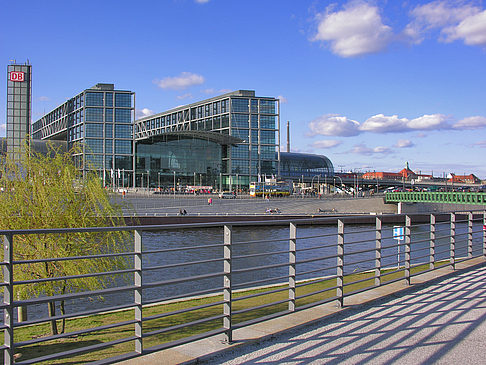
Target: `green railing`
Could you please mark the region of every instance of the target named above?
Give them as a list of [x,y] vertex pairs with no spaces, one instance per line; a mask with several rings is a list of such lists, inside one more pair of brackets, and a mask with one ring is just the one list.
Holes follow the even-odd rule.
[[460,192],[389,192],[385,194],[385,203],[404,202],[423,202],[438,203],[461,204],[482,205],[486,205],[486,193]]

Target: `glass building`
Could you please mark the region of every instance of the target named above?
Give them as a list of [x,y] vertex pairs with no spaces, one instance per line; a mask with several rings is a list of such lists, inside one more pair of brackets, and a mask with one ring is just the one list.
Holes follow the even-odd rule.
[[79,147],[78,152],[73,156],[76,166],[83,171],[93,170],[98,172],[105,185],[132,187],[133,175],[133,146],[133,128],[135,101],[135,95],[132,91],[114,90],[114,84],[97,84],[92,87],[81,92],[42,117],[33,124],[33,138],[43,140],[61,140],[67,142],[67,148]]
[[140,119],[135,122],[136,160],[136,186],[171,187],[176,184],[185,185],[213,186],[221,189],[230,190],[240,187],[247,188],[250,182],[259,180],[263,176],[279,175],[279,100],[272,97],[257,97],[253,90],[239,90]]
[[10,158],[16,160],[20,160],[26,136],[30,134],[31,108],[32,69],[32,66],[28,64],[21,65],[13,63],[7,66],[7,129],[6,133],[7,141],[7,152]]
[[299,153],[283,152],[281,154],[281,179],[290,180],[294,181],[299,180],[303,182],[310,182],[314,177],[318,176],[322,178],[334,176],[334,168],[332,163],[326,156],[320,155]]

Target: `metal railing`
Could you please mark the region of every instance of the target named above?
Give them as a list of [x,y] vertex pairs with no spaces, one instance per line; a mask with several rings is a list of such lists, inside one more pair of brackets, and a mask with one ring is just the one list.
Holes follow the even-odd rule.
[[387,203],[396,202],[417,202],[440,203],[458,204],[479,205],[486,205],[486,193],[480,192],[387,192],[385,195],[385,199]]
[[[79,362],[111,363],[223,333],[227,342],[232,342],[233,330],[332,301],[342,306],[347,296],[400,280],[409,284],[412,276],[447,265],[454,269],[458,261],[486,255],[486,212],[462,214],[400,215],[403,232],[395,235],[387,215],[365,216],[366,224],[355,225],[354,217],[302,219],[294,221],[215,223],[151,226],[0,231],[4,241],[3,274],[4,346],[4,364],[50,362],[69,357],[85,356]],[[15,274],[19,266],[71,260],[82,266],[83,261],[109,257],[110,253],[85,256],[22,260],[15,249],[25,235],[56,235],[130,230],[133,235],[131,249],[123,253],[129,266],[111,272],[90,272],[81,274],[16,281]],[[16,289],[23,285],[74,280],[82,276],[107,276],[117,278],[110,287],[57,295],[16,299]],[[15,316],[15,309],[21,307],[35,308],[51,301],[69,301],[74,302],[72,312],[50,317],[40,313],[21,323]],[[39,327],[53,320],[67,320],[66,332],[55,335],[37,335]],[[82,300],[105,295],[105,302],[96,301],[94,309]]]

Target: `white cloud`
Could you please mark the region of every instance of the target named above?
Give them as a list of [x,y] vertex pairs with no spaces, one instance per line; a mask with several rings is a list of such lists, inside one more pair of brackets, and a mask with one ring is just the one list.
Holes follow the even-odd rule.
[[182,72],[179,76],[171,77],[167,77],[161,80],[156,80],[153,82],[159,86],[159,87],[163,89],[182,90],[194,85],[198,85],[203,84],[205,80],[203,76],[199,75],[189,72]]
[[190,93],[184,93],[186,94],[179,95],[176,97],[178,100],[189,99],[187,98],[191,98],[194,96]]
[[409,140],[404,140],[400,139],[400,141],[399,139],[395,145],[395,147],[400,148],[409,148],[414,146],[414,143]]
[[320,140],[313,143],[312,142],[312,147],[318,149],[326,149],[335,147],[341,144],[342,143],[341,141],[333,140]]
[[486,127],[486,117],[478,116],[471,116],[473,117],[468,117],[461,120],[452,126],[455,128],[458,129],[477,129]]
[[195,0],[196,3],[200,4],[204,4],[209,2],[211,0]]
[[284,104],[288,103],[288,99],[285,97],[281,95],[277,96],[277,100],[278,98],[282,104]]
[[45,96],[41,96],[37,99],[42,102],[49,101],[50,99],[49,97]]
[[327,114],[329,115],[324,115],[314,120],[309,123],[309,127],[311,131],[311,135],[341,136],[355,136],[359,134],[359,123],[353,120],[347,119],[349,118],[331,114]]
[[0,124],[0,129],[1,131],[5,131],[6,129],[6,123],[2,124]]
[[448,119],[447,117],[441,114],[433,114],[431,115],[426,115],[410,120],[407,124],[408,128],[414,130],[431,130],[431,129],[435,130],[449,128]]
[[361,125],[360,130],[378,133],[401,132],[407,130],[407,124],[408,120],[405,118],[400,118],[396,115],[390,116],[386,116],[382,114],[378,114],[369,118]]
[[379,146],[372,148],[368,147],[364,144],[359,144],[354,146],[350,153],[362,155],[374,155],[372,154],[379,155],[383,155],[390,154],[391,152],[390,148],[381,146]]
[[486,10],[481,12],[474,15],[470,16],[463,20],[456,26],[445,30],[448,35],[447,41],[451,41],[459,39],[463,39],[465,44],[470,45],[475,45],[486,46]]
[[153,115],[155,112],[147,108],[142,108],[144,109],[137,110],[136,113],[136,117],[137,119]]
[[[486,128],[486,117],[478,116],[469,117],[462,120],[451,126],[451,118],[442,114],[428,114],[412,119],[400,118],[396,115],[388,116],[381,114],[374,115],[361,124],[344,116],[332,114],[328,114],[317,118],[309,123],[310,136],[320,135],[331,136],[342,136],[347,137],[359,135],[361,133],[366,132],[382,134],[385,133],[398,133],[418,131],[431,131],[449,129],[453,128],[458,129],[473,129]],[[424,137],[424,135],[417,134],[417,138]]]
[[347,4],[344,8],[344,10],[333,12],[329,10],[324,14],[318,14],[319,23],[317,29],[317,33],[313,38],[314,41],[319,41],[330,42],[332,52],[342,57],[350,57],[377,52],[383,50],[389,43],[393,36],[392,28],[383,24],[378,7],[370,5],[363,1],[354,1]]
[[461,1],[441,0],[436,0],[423,5],[416,6],[410,13],[412,20],[404,30],[404,34],[410,38],[416,44],[420,43],[424,40],[427,33],[435,29],[440,30],[440,40],[449,42],[458,39],[464,39],[465,43],[471,45],[486,44],[486,37],[485,33],[486,27],[484,20],[486,16],[485,12],[480,13],[481,9],[476,6]]

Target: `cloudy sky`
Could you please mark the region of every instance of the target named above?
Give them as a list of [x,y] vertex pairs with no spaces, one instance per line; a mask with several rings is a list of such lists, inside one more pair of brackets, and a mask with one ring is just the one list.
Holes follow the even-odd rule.
[[[327,1],[323,0],[244,0],[84,1],[82,2],[25,0],[20,8],[17,2],[1,0],[0,57],[5,67],[13,58],[20,64],[28,59],[33,66],[33,119],[37,119],[70,97],[99,82],[115,83],[117,88],[136,91],[137,116],[147,115],[237,89],[254,89],[258,95],[279,97],[281,101],[282,147],[286,148],[286,120],[291,121],[291,150],[327,155],[338,170],[379,171],[399,171],[408,161],[412,169],[439,176],[451,172],[458,174],[473,173],[486,179],[486,3],[479,0],[394,1],[390,0]],[[0,89],[0,135],[5,135],[6,86]],[[0,76],[0,83],[6,85],[6,70]]]

